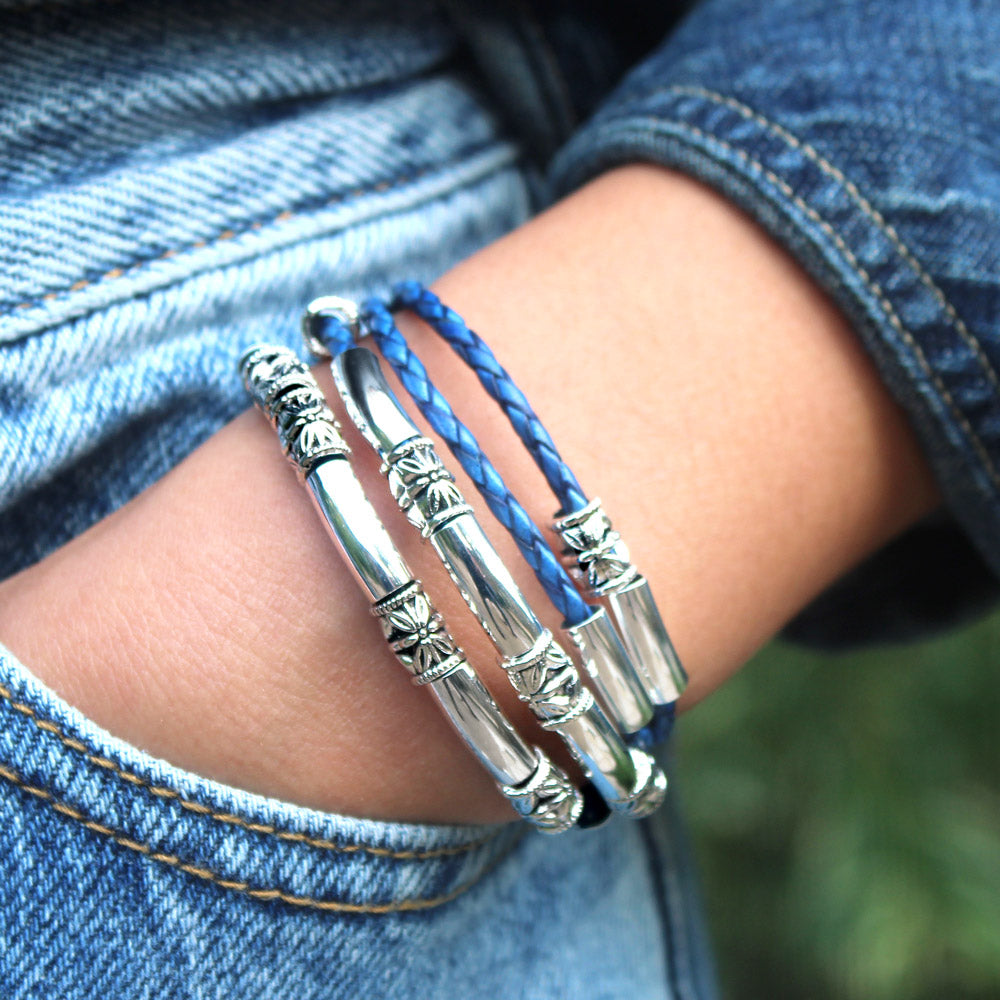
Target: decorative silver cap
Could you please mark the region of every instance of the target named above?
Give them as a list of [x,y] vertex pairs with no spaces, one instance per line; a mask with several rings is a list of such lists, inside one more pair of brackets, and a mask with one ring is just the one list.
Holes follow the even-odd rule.
[[534,774],[523,784],[515,787],[507,786],[501,789],[518,813],[531,822],[542,832],[549,833],[563,832],[575,825],[582,811],[583,799],[564,772],[553,764],[543,751],[536,747],[535,751],[538,764]]
[[628,549],[604,512],[599,498],[594,498],[583,508],[555,520],[554,527],[565,545],[564,558],[572,575],[581,580],[586,591],[591,597],[598,597],[628,585],[638,575],[638,571],[631,561]]
[[329,458],[348,455],[349,448],[340,433],[340,429],[315,379],[307,367],[293,352],[281,346],[261,346],[248,351],[240,360],[240,371],[247,390],[278,432],[284,452],[304,479],[319,462]]
[[423,538],[429,538],[454,518],[473,511],[456,485],[454,477],[441,461],[431,440],[422,436],[404,442],[390,451],[385,458],[382,471],[387,478],[392,494],[410,522],[421,531]]
[[606,598],[623,644],[631,660],[646,677],[652,702],[663,704],[673,703],[686,688],[687,677],[673,646],[647,580],[631,562],[628,548],[614,529],[598,498],[594,498],[584,508],[556,519],[553,526],[565,545],[563,554],[572,574],[581,581],[588,596],[595,599]]
[[379,617],[386,640],[399,660],[412,674],[416,684],[425,684],[443,678],[466,662],[463,651],[457,645],[445,627],[442,617],[434,608],[419,582],[413,580],[407,586],[372,605],[372,612]]

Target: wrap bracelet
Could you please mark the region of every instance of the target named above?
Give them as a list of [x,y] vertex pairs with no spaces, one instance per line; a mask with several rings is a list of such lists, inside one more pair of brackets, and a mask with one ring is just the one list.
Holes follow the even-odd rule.
[[[601,524],[601,514],[580,520],[567,514],[559,524],[567,543],[584,543],[577,551],[591,579],[613,564],[614,558],[623,557],[627,566],[613,578],[623,593],[608,595],[611,608],[618,614],[621,637],[608,620],[603,607],[588,605],[515,496],[508,490],[493,465],[435,385],[397,327],[389,309],[377,299],[367,300],[359,311],[353,303],[327,296],[310,304],[303,324],[308,346],[318,355],[341,352],[360,334],[371,334],[380,352],[386,358],[426,419],[447,443],[499,521],[507,528],[555,606],[563,613],[565,634],[578,648],[603,703],[632,746],[648,747],[668,736],[674,718],[674,703],[686,680],[646,582],[628,562],[627,551],[609,525],[596,546],[590,546],[587,532]],[[549,440],[546,476],[565,506],[576,500],[590,514],[583,492]],[[506,411],[520,434],[525,412],[533,412],[505,372],[497,399],[520,396],[521,406]],[[564,500],[554,483],[567,484],[570,501]],[[417,289],[434,298],[420,286],[410,282],[397,287]],[[547,434],[535,416],[536,436]],[[595,600],[604,594],[590,589],[588,596]],[[585,575],[578,565],[573,566],[578,577]],[[405,304],[418,304],[415,293]],[[469,338],[479,339],[462,324]],[[552,474],[553,464],[560,470],[558,478]],[[489,350],[480,340],[481,354]],[[493,367],[503,372],[493,358]]]
[[[553,831],[600,822],[609,808],[636,817],[647,815],[663,801],[667,779],[645,748],[668,732],[685,678],[648,587],[596,500],[588,500],[526,400],[480,338],[423,287],[410,283],[398,287],[394,308],[412,308],[453,346],[504,410],[544,473],[561,506],[555,526],[571,560],[571,576],[409,347],[385,303],[371,299],[361,307],[331,296],[312,302],[302,322],[307,345],[316,355],[331,357],[333,378],[352,421],[379,456],[394,499],[435,551],[496,649],[509,681],[543,727],[559,734],[589,779],[579,789],[536,748],[529,747],[503,717],[392,544],[354,476],[339,429],[308,369],[290,352],[282,359],[266,347],[244,358],[245,381],[256,401],[270,418],[349,565],[373,599],[389,645],[419,683],[426,683],[518,812],[541,828]],[[392,394],[375,355],[355,343],[369,334],[433,428],[444,438],[563,615],[563,633],[572,641],[600,700],[584,684],[573,660],[541,622],[520,591],[436,451]],[[612,616],[588,600],[608,599]],[[323,471],[340,466],[347,476]]]
[[442,619],[400,555],[367,498],[348,461],[349,449],[314,377],[295,354],[283,347],[259,346],[242,356],[239,368],[248,392],[276,429],[287,458],[296,469],[348,566],[373,600],[372,611],[378,617],[387,643],[417,684],[428,686],[443,710],[518,813],[542,832],[560,832],[584,820],[584,796],[541,749],[528,745],[510,725],[446,629]]

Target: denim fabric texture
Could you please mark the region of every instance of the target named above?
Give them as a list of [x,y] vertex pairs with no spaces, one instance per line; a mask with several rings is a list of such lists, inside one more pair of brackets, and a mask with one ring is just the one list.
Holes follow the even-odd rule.
[[656,827],[616,821],[596,831],[569,833],[557,842],[515,826],[457,827],[385,823],[318,813],[215,784],[150,758],[96,728],[41,687],[8,655],[0,665],[0,994],[5,998],[229,998],[235,996],[320,1000],[360,997],[644,997],[705,996],[707,963],[696,915],[679,901],[694,891],[672,816]]
[[634,71],[558,155],[553,168],[557,191],[567,190],[617,163],[648,160],[695,175],[740,205],[786,247],[836,301],[858,333],[919,436],[945,498],[949,518],[920,526],[798,619],[791,634],[828,645],[917,633],[980,610],[996,599],[1000,555],[1000,168],[995,139],[1000,120],[1000,9],[984,0],[874,2],[870,0],[713,0],[699,4],[670,37]]
[[[427,281],[529,217],[543,201],[618,163],[645,159],[692,173],[744,207],[810,271],[845,311],[917,430],[946,496],[947,512],[893,545],[800,618],[797,635],[825,643],[911,633],[991,602],[1000,565],[1000,226],[1000,166],[994,140],[1000,120],[1000,9],[983,1],[725,0],[657,5],[636,0],[538,3],[216,0],[155,5],[121,2],[0,5],[0,576],[36,562],[150,484],[247,405],[233,359],[258,339],[298,346],[298,315],[315,294],[383,294],[403,276]],[[675,814],[550,839],[511,828],[418,826],[319,813],[221,786],[152,758],[89,723],[5,652],[0,657],[0,995],[7,998],[332,997],[704,998],[716,995],[687,847]],[[858,600],[879,611],[857,617]]]
[[383,286],[407,270],[432,275],[527,217],[530,204],[516,149],[463,77],[443,68],[454,53],[454,37],[432,6],[410,5],[408,19],[390,18],[379,4],[260,6],[221,3],[146,12],[120,4],[11,13],[0,35],[0,90],[4,95],[0,226],[5,258],[0,274],[0,405],[3,417],[0,572],[5,575],[41,557],[159,477],[247,404],[231,359],[260,338],[298,340],[297,316],[308,297],[334,286],[352,294]]

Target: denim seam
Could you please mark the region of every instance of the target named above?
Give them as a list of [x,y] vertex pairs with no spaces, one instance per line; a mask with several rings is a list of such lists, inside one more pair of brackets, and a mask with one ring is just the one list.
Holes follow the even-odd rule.
[[69,749],[83,755],[86,761],[114,774],[128,784],[145,789],[156,798],[176,801],[181,808],[215,821],[288,842],[303,843],[311,847],[343,854],[366,853],[376,857],[410,861],[431,859],[468,853],[489,843],[499,835],[498,831],[465,844],[424,850],[394,850],[367,844],[341,844],[297,832],[280,830],[269,824],[256,823],[230,813],[219,812],[204,804],[183,798],[177,790],[153,784],[145,779],[124,769],[114,761],[94,753],[82,742],[66,734],[54,723],[40,717],[31,705],[16,700],[9,689],[0,684],[0,698],[7,701],[15,711],[28,717],[37,728],[54,736]]
[[[834,244],[877,300],[890,324],[897,332],[926,376],[932,383],[967,437],[995,488],[1000,489],[1000,475],[992,458],[969,421],[958,407],[950,393],[930,364],[912,333],[904,326],[889,298],[881,287],[871,276],[835,229],[783,179],[744,150],[734,146],[716,134],[710,133],[683,120],[659,117],[648,120],[648,130],[654,132],[668,125],[697,139],[715,144],[744,161],[775,186],[818,226]],[[605,134],[614,134],[610,128]]]
[[[413,183],[429,175],[442,172],[450,163],[433,163],[411,172],[382,180],[366,186],[359,186],[316,204],[285,210],[271,217],[256,221],[239,228],[228,228],[217,234],[181,247],[170,248],[155,256],[142,259],[124,266],[118,266],[95,278],[78,280],[67,288],[49,292],[39,297],[8,307],[6,313],[36,308],[91,287],[127,276],[159,262],[199,250],[258,231],[267,226],[288,221],[308,213],[326,209],[374,194],[381,194]],[[491,144],[464,152],[463,159],[469,159],[491,148]]]
[[[230,240],[270,225],[287,221],[306,211],[315,211],[317,206],[311,206],[307,209],[285,210],[270,218],[255,221],[239,229],[226,229],[214,236],[209,237],[179,248],[171,248],[155,256],[136,261],[129,265],[116,267],[95,278],[79,280],[65,289],[50,292],[37,298],[11,306],[9,311],[33,308],[103,282],[123,277],[139,269],[181,254],[203,249],[213,244]],[[367,187],[358,187],[339,194],[321,204],[320,208],[330,207],[350,199],[354,200],[370,194],[381,193],[417,180],[433,170],[438,169],[436,165],[390,179],[385,179]]]
[[656,909],[662,935],[667,988],[671,997],[679,996],[675,947],[674,927],[670,912],[670,902],[662,869],[662,859],[655,843],[649,819],[639,820],[639,835],[645,851],[647,867],[653,886]]
[[358,904],[335,900],[327,900],[293,894],[277,888],[259,888],[240,880],[229,879],[210,869],[187,862],[176,855],[160,851],[149,845],[126,836],[118,831],[89,819],[75,808],[59,800],[48,790],[26,782],[14,771],[0,764],[0,778],[45,802],[57,813],[82,825],[87,829],[110,839],[117,844],[150,859],[206,881],[228,891],[236,892],[261,901],[280,901],[297,907],[322,911],[376,915],[430,909],[452,901],[470,889],[507,858],[519,841],[515,839],[510,846],[469,879],[448,892],[435,897],[400,900],[374,904]]
[[883,231],[904,259],[913,269],[921,282],[931,293],[945,312],[957,333],[969,345],[983,369],[988,380],[995,389],[1000,390],[1000,379],[978,339],[971,331],[938,285],[888,221],[861,191],[856,184],[809,143],[799,138],[783,126],[769,119],[751,107],[730,96],[692,85],[673,85],[647,96],[667,93],[699,97],[730,108],[745,118],[753,121],[771,131],[809,159],[823,172],[837,180],[863,212]]
[[[685,904],[685,895],[680,880],[673,838],[669,836],[664,839],[660,856],[661,872],[667,897],[666,913],[670,916],[678,916],[678,922],[673,926],[676,942],[676,953],[677,967],[675,971],[678,983],[683,982],[687,993],[693,997],[697,997],[700,991],[697,985],[695,971],[698,965],[693,956],[693,943],[694,936],[690,922],[690,907]],[[654,845],[658,847],[656,840],[651,833]]]

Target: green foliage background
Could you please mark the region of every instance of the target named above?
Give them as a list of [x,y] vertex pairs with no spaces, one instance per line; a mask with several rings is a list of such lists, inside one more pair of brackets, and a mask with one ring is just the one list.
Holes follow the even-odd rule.
[[733,1000],[999,1000],[1000,989],[1000,614],[948,637],[916,645],[833,657],[774,643],[726,687],[684,717],[679,728],[678,785],[695,841],[724,995]]

